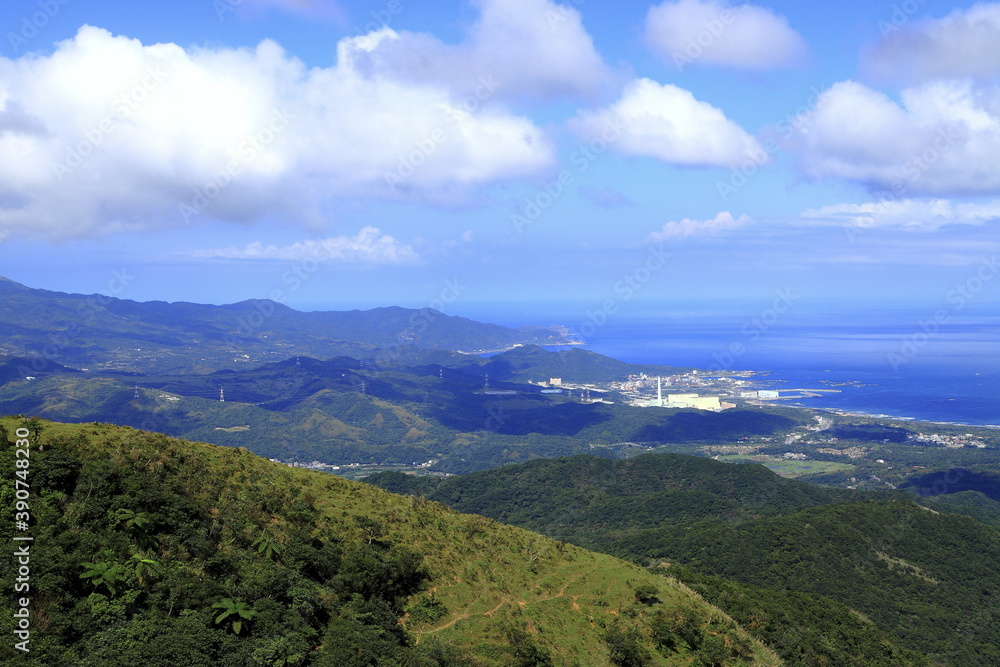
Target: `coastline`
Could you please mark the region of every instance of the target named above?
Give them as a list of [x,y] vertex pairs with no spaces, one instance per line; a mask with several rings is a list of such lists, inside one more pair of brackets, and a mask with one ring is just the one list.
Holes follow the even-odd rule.
[[[856,410],[846,410],[823,407],[808,406],[795,403],[782,405],[785,407],[830,412],[841,416],[904,422],[905,423],[921,423],[942,426],[950,426],[974,428],[981,428],[1000,429],[1000,424],[979,424],[963,422],[934,420],[908,416],[891,415],[882,413],[872,413]],[[758,405],[766,405],[759,402]]]
[[[906,369],[907,373],[892,374],[879,367],[850,370],[833,366],[826,368],[794,367],[787,364],[783,367],[761,368],[726,368],[724,374],[747,373],[757,388],[788,392],[798,391],[808,395],[784,396],[764,402],[826,411],[863,418],[925,423],[953,427],[967,427],[1000,428],[997,417],[1000,412],[1000,398],[991,368],[983,368],[982,372],[942,365]],[[687,360],[662,361],[667,358],[662,350],[645,348],[639,345],[629,346],[630,353],[622,355],[623,345],[588,344],[583,348],[629,363],[647,365],[675,365]],[[720,372],[698,366],[698,371],[708,375]],[[822,389],[809,388],[826,384]]]

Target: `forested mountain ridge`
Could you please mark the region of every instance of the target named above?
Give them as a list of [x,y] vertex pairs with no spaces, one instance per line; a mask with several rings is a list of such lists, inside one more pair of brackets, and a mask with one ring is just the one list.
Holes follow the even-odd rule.
[[[0,418],[0,466],[14,471],[14,460],[29,460],[31,525],[19,535],[30,535],[30,652],[17,651],[6,641],[0,651],[3,664],[147,667],[286,665],[421,667],[452,665],[777,665],[781,662],[728,617],[677,582],[631,564],[477,516],[463,515],[428,500],[404,497],[330,475],[275,464],[241,450],[176,440],[158,434],[99,424],[64,425],[33,419]],[[11,638],[14,620],[11,595],[3,598],[0,629]],[[12,591],[15,556],[7,549],[0,584]],[[0,498],[9,507],[15,500],[14,477],[6,475],[0,483]],[[15,459],[15,448],[31,452]]]
[[[782,478],[756,464],[738,465],[679,455],[646,454],[621,462],[581,456],[520,464],[439,480],[380,473],[367,480],[397,492],[418,493],[463,511],[471,511],[644,564],[670,563],[665,572],[681,566],[677,576],[702,586],[704,594],[738,618],[784,618],[785,610],[770,608],[767,594],[753,593],[756,588],[824,596],[865,615],[900,646],[927,656],[932,662],[950,665],[1000,664],[1000,619],[994,613],[1000,599],[1000,576],[993,565],[1000,561],[1000,530],[965,516],[927,509],[906,492],[859,492],[824,488]],[[717,575],[752,587],[740,594],[724,585],[683,575],[686,567],[698,575]],[[759,597],[759,609],[747,608],[745,600]]]
[[386,307],[363,310],[300,312],[272,299],[254,299],[221,306],[183,302],[140,302],[99,294],[71,294],[34,289],[0,277],[0,306],[6,314],[0,323],[0,352],[70,366],[149,372],[201,371],[240,367],[248,362],[275,361],[297,355],[330,358],[346,354],[358,357],[368,355],[388,364],[415,350],[498,350],[518,344],[563,344],[572,342],[558,326],[529,326],[515,329],[445,314],[432,308],[414,309]]
[[398,493],[419,493],[450,506],[543,532],[565,531],[562,536],[596,537],[591,527],[596,523],[606,529],[647,528],[717,517],[736,522],[785,513],[792,510],[856,498],[860,494],[781,478],[762,466],[724,464],[705,458],[676,454],[646,454],[618,461],[586,455],[531,461],[527,463],[442,479],[387,473],[372,475],[366,481]]

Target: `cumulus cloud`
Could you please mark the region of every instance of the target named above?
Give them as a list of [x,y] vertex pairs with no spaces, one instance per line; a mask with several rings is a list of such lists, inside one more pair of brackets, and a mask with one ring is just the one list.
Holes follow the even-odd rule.
[[894,228],[916,231],[932,231],[948,225],[966,225],[979,226],[1000,221],[1000,200],[984,203],[958,202],[942,199],[903,199],[859,204],[843,203],[805,210],[801,215],[802,220],[810,224],[849,226],[853,228]]
[[474,0],[481,16],[470,28],[467,40],[454,46],[427,34],[401,32],[396,39],[370,51],[357,61],[357,68],[394,73],[405,80],[449,86],[467,94],[477,88],[484,77],[498,83],[496,94],[502,98],[529,96],[551,98],[564,95],[594,96],[612,79],[611,72],[595,49],[591,37],[582,24],[580,13],[571,7],[546,0]]
[[685,218],[681,220],[667,222],[660,231],[654,232],[649,235],[648,240],[654,242],[660,242],[673,239],[697,236],[712,235],[723,231],[741,228],[752,222],[750,217],[743,215],[735,219],[730,212],[725,211],[717,214],[714,218],[707,220],[700,220]]
[[646,39],[649,44],[664,60],[673,64],[682,70],[688,65],[698,63],[752,70],[764,70],[793,66],[802,60],[806,53],[805,41],[789,25],[787,19],[765,7],[749,4],[734,5],[724,0],[679,0],[675,2],[665,2],[650,9],[646,19]]
[[892,197],[982,195],[1000,193],[1000,167],[995,158],[1000,152],[1000,95],[997,90],[978,87],[968,80],[930,82],[902,91],[900,104],[882,93],[855,82],[839,82],[820,95],[814,108],[797,117],[788,128],[788,147],[796,153],[800,170],[805,176],[815,179],[840,179],[862,184],[875,191],[888,192]]
[[617,102],[601,110],[582,113],[569,124],[579,134],[587,138],[600,136],[609,141],[611,148],[624,155],[653,157],[668,163],[680,165],[735,167],[752,155],[766,155],[758,142],[738,125],[725,117],[723,112],[707,103],[698,101],[690,92],[670,84],[660,84],[648,79],[639,79],[628,84]]
[[400,265],[421,263],[421,258],[411,245],[403,243],[391,236],[384,234],[376,227],[369,226],[362,229],[353,237],[344,235],[300,242],[285,246],[266,245],[258,241],[239,247],[199,250],[191,253],[194,257],[204,258],[250,260],[274,260],[299,261],[310,259],[317,261],[375,265]]
[[915,82],[939,78],[973,78],[990,81],[1000,75],[1000,21],[1000,3],[978,3],[967,9],[959,9],[942,18],[908,22],[905,15],[880,24],[884,37],[865,55],[864,66],[870,74],[882,80]]
[[125,230],[194,223],[204,217],[243,222],[274,215],[323,225],[322,204],[336,198],[374,198],[432,202],[445,205],[468,201],[479,186],[503,179],[539,174],[554,162],[553,147],[539,128],[483,95],[474,107],[443,85],[409,82],[371,65],[368,55],[400,37],[389,29],[340,41],[335,66],[309,69],[271,40],[253,49],[185,49],[173,44],[147,45],[88,25],[49,55],[0,60],[0,203],[0,231],[62,239]]

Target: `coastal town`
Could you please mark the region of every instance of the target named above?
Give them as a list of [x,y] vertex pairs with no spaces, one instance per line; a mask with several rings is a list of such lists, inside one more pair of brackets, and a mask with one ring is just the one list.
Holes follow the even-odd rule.
[[675,375],[653,376],[645,374],[629,375],[627,379],[605,383],[572,383],[556,377],[534,383],[542,387],[542,394],[565,393],[587,403],[608,403],[621,402],[636,407],[691,408],[718,412],[747,404],[763,405],[770,402],[806,398],[826,393],[838,393],[838,389],[781,389],[761,388],[761,381],[753,371],[739,371],[722,375],[697,369]]

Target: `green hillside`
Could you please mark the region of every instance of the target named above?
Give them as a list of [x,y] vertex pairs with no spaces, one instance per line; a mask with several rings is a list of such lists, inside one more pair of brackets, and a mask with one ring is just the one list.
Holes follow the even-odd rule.
[[815,506],[855,497],[851,492],[782,479],[762,466],[721,464],[710,459],[674,454],[647,454],[624,460],[612,460],[585,455],[536,461],[446,479],[410,476],[391,472],[372,475],[366,481],[398,493],[418,492],[461,511],[483,514],[505,522],[575,541],[606,546],[625,531],[650,529],[667,525],[677,525],[718,517],[734,522],[779,514],[797,508]]
[[[781,662],[724,614],[676,581],[630,564],[478,516],[461,514],[423,498],[396,496],[372,486],[272,463],[241,450],[176,440],[157,434],[93,423],[72,425],[5,417],[0,422],[0,462],[6,471],[15,471],[15,449],[28,447],[31,527],[18,536],[30,535],[30,654],[3,644],[0,660],[9,665],[154,666],[197,665],[400,665],[777,665]],[[2,586],[13,590],[14,549],[5,549]],[[7,474],[0,486],[4,506],[15,506],[15,476]],[[2,633],[12,638],[13,599],[3,598]]]
[[949,512],[971,516],[979,521],[1000,528],[1000,502],[978,491],[968,490],[924,498],[920,502],[926,506],[944,512]]
[[605,454],[616,457],[627,442],[664,443],[714,443],[754,436],[774,436],[797,424],[792,418],[757,409],[716,413],[687,410],[641,410],[626,405],[584,404],[561,395],[542,395],[538,387],[513,383],[499,385],[517,393],[498,396],[482,392],[482,376],[440,366],[380,369],[359,360],[343,357],[325,361],[299,357],[238,372],[229,370],[206,374],[132,375],[105,373],[42,373],[34,379],[15,378],[0,386],[0,413],[33,415],[57,421],[114,423],[227,446],[243,446],[260,455],[285,461],[310,462],[318,460],[330,464],[407,464],[437,460],[436,469],[445,472],[467,472],[535,458],[561,456],[591,451],[591,445],[600,445]]
[[708,522],[685,529],[671,527],[623,536],[607,551],[638,557],[670,559],[708,573],[761,586],[829,596],[863,613],[902,645],[918,651],[945,665],[1000,664],[1000,620],[993,614],[1000,591],[1000,576],[993,565],[1000,561],[1000,532],[964,516],[934,513],[906,499],[863,503],[837,503],[736,525]]
[[786,664],[807,667],[818,665],[860,665],[869,666],[930,665],[929,661],[918,653],[901,649],[865,615],[827,596],[756,586],[733,580],[704,574],[685,567],[664,565],[661,571],[680,580],[697,592],[707,601],[721,608],[785,660]]
[[[622,462],[582,456],[523,464],[441,480],[420,479],[384,473],[368,479],[397,491],[418,492],[460,510],[480,513],[591,548],[649,564],[669,563],[761,588],[824,596],[863,614],[898,645],[921,653],[944,665],[979,665],[1000,663],[1000,622],[992,612],[1000,593],[1000,576],[993,565],[1000,561],[1000,531],[963,515],[928,510],[902,492],[876,494],[821,488],[780,477],[755,464],[736,465],[678,455],[644,455]],[[721,594],[708,597],[752,628],[742,594]],[[761,607],[761,617],[780,617],[783,611]],[[778,651],[784,650],[765,635],[758,635]]]

